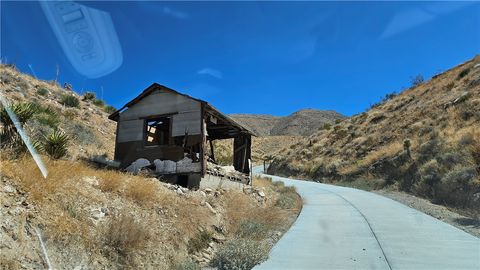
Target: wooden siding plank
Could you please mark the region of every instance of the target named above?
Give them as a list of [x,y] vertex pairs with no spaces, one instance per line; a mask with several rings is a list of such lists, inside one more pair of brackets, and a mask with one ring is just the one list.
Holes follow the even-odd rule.
[[186,132],[190,135],[196,135],[201,134],[200,126],[201,121],[200,112],[188,112],[184,113],[180,113],[173,116],[172,136],[183,136]]
[[200,113],[200,102],[188,98],[184,96],[168,92],[157,91],[146,97],[130,108],[120,114],[120,121],[125,120],[140,119],[138,118],[146,117],[152,115],[166,114],[173,113],[192,112],[196,112]]
[[137,141],[143,141],[144,120],[131,120],[127,121],[119,121],[118,124],[118,130],[117,139],[118,143],[124,142]]

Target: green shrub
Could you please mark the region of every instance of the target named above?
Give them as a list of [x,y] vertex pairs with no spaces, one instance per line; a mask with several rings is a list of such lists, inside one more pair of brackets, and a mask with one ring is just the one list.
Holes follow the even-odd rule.
[[110,105],[108,105],[104,107],[104,111],[110,114],[114,113],[116,110],[116,108]]
[[418,155],[417,160],[421,163],[423,163],[433,158],[442,150],[441,147],[443,142],[437,139],[433,139],[420,145],[418,149],[417,154]]
[[442,178],[435,198],[437,201],[464,208],[467,206],[472,196],[473,188],[475,185],[473,182],[477,175],[475,167],[463,167],[459,166],[445,174]]
[[415,87],[423,83],[424,81],[424,80],[423,76],[419,74],[419,75],[414,76],[416,77],[411,78],[411,83],[412,87]]
[[212,240],[212,234],[208,232],[203,230],[204,231],[199,231],[194,237],[189,240],[187,246],[188,250],[190,253],[194,253],[202,250],[208,247],[209,244]]
[[54,159],[58,159],[64,157],[67,153],[67,146],[69,141],[69,137],[63,132],[57,129],[50,134],[50,135],[45,138],[45,143],[44,141],[43,149],[50,157]]
[[71,107],[79,107],[80,102],[78,98],[72,95],[63,95],[61,98],[61,99],[60,103],[66,106]]
[[324,123],[323,128],[323,130],[330,130],[332,126],[330,123]]
[[196,263],[191,260],[187,260],[182,262],[181,262],[177,264],[174,266],[174,270],[201,270],[201,267]]
[[99,99],[95,99],[93,102],[93,104],[99,107],[103,107],[105,104],[105,102],[103,100]]
[[268,255],[268,247],[263,243],[250,239],[236,238],[225,243],[216,253],[211,263],[213,267],[216,267],[220,270],[243,270],[252,269],[256,265],[267,259]]
[[96,137],[92,130],[89,127],[75,121],[71,122],[66,123],[66,127],[65,128],[67,133],[70,134],[74,134],[73,137],[75,140],[81,144],[84,144],[89,145],[94,144],[98,142]]
[[457,79],[459,80],[466,76],[470,72],[470,68],[466,68],[464,69],[458,74]]
[[96,99],[96,96],[94,92],[85,92],[82,98],[83,101],[91,101]]
[[441,180],[441,175],[440,166],[437,161],[433,159],[423,165],[419,170],[420,181],[416,187],[417,192],[423,195],[431,198],[435,197],[435,190],[436,186]]
[[42,113],[40,114],[35,116],[35,118],[40,124],[48,126],[54,129],[57,128],[60,121],[57,114],[50,114]]
[[69,120],[73,120],[77,115],[78,117],[78,113],[73,109],[69,109],[64,112],[64,114],[65,118]]
[[250,219],[246,220],[241,223],[237,232],[237,236],[243,238],[247,238],[256,240],[260,240],[266,238],[268,234],[269,229],[267,225],[256,220],[255,220]]
[[283,209],[292,209],[296,207],[297,203],[296,203],[298,198],[297,195],[295,187],[291,186],[285,186],[278,189],[279,195],[275,204],[275,206],[277,206]]
[[37,94],[43,96],[47,95],[49,91],[45,88],[38,88],[36,92]]

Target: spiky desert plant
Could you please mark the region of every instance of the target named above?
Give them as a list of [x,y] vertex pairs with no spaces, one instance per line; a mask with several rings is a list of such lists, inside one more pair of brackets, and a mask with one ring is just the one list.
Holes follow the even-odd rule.
[[[12,147],[16,145],[23,145],[23,143],[12,120],[8,114],[7,109],[3,107],[0,111],[0,120],[3,127],[0,132],[0,139],[2,147]],[[9,106],[9,108],[15,115],[20,125],[23,126],[28,120],[32,118],[37,111],[36,107],[31,103],[17,103]]]
[[45,143],[44,141],[43,149],[50,157],[54,159],[58,159],[66,155],[67,153],[67,148],[69,140],[70,140],[68,136],[62,131],[58,129],[55,129],[49,136],[45,137]]

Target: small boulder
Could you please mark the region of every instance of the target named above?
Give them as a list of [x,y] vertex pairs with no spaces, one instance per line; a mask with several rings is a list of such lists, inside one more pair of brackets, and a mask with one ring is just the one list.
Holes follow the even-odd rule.
[[4,187],[4,192],[9,193],[14,193],[15,191],[15,190],[12,186],[8,185],[7,185],[5,186]]

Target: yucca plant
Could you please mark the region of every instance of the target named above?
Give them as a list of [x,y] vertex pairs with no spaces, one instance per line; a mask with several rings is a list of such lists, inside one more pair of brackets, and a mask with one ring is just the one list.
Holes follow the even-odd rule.
[[[15,126],[12,120],[8,114],[6,108],[2,108],[0,111],[0,120],[3,127],[0,133],[0,139],[2,147],[10,147],[23,144]],[[15,115],[21,126],[23,126],[28,120],[32,118],[37,111],[36,107],[31,103],[17,103],[9,106],[9,108]]]
[[67,148],[69,140],[70,140],[68,136],[62,131],[58,129],[55,129],[50,135],[45,137],[45,141],[43,145],[43,149],[50,157],[54,159],[58,159],[64,157],[67,153]]

